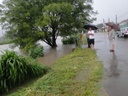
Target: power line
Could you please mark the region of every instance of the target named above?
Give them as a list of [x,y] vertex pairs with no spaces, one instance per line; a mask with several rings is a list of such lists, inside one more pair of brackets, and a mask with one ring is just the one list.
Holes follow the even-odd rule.
[[[119,22],[120,21],[121,21],[125,19],[128,19],[128,11],[123,14],[117,17]],[[126,17],[125,18],[125,16],[126,16]]]
[[[121,21],[123,20],[119,19],[127,15],[128,13],[128,11],[123,14],[118,16],[119,15],[116,15],[112,18],[108,18],[108,21],[114,21],[116,23]],[[98,20],[101,22],[103,22],[103,19]],[[105,18],[104,21],[105,22],[106,22]],[[128,15],[127,18],[125,19],[128,19]]]
[[[116,17],[111,19],[111,21],[115,21],[115,23],[122,21],[121,18],[123,18],[124,19],[123,17],[127,15],[128,13],[128,11],[123,14],[119,16],[117,14]],[[127,18],[124,18],[127,19],[128,19],[128,15]]]
[[122,17],[127,14],[128,14],[128,10],[127,12],[119,16],[118,18]]

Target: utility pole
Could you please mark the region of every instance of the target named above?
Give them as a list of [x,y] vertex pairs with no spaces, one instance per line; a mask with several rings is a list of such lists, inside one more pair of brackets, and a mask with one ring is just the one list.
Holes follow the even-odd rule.
[[103,23],[105,23],[105,20],[103,18]]
[[105,27],[105,20],[103,18],[103,27]]
[[108,18],[108,22],[110,22],[110,18]]
[[103,18],[103,29],[104,27],[103,32],[105,32],[105,20]]
[[117,23],[117,14],[116,16],[116,25]]

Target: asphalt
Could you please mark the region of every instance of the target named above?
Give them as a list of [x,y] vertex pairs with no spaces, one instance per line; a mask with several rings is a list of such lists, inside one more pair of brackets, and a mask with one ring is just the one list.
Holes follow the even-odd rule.
[[109,42],[107,37],[107,33],[103,32],[99,32],[101,33],[96,33],[95,36],[95,48],[97,52],[97,54],[99,58],[103,63],[104,67],[104,76],[102,82],[102,86],[105,91],[108,95],[109,96],[128,96],[128,38],[124,39],[125,38],[116,38],[116,43],[115,52],[113,53],[109,51],[110,49]]

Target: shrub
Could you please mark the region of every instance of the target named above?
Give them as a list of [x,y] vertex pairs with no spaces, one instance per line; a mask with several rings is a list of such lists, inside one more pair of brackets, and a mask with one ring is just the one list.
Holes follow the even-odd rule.
[[29,56],[33,58],[35,58],[40,57],[44,55],[43,52],[43,47],[38,45],[34,47],[29,50]]
[[45,70],[41,67],[37,65],[33,64],[31,66],[31,62],[27,61],[30,60],[22,56],[18,56],[15,52],[8,51],[4,51],[6,52],[1,56],[0,61],[0,93],[7,92],[9,89],[14,87],[20,84],[26,80],[30,78],[40,76],[46,73],[46,70]]
[[77,35],[72,35],[68,37],[62,39],[62,43],[65,44],[74,44],[76,39],[77,39]]

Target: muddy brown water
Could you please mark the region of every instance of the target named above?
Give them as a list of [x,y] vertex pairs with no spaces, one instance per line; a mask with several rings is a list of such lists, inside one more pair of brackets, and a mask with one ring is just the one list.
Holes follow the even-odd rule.
[[21,49],[20,51],[18,47],[14,48],[11,48],[13,47],[9,44],[4,44],[6,45],[0,45],[0,55],[2,55],[5,50],[14,51],[21,55],[22,54],[23,54],[21,51]]
[[57,45],[59,45],[55,48],[52,48],[48,45],[45,43],[40,41],[39,43],[44,46],[44,57],[42,57],[38,58],[38,61],[43,64],[50,66],[54,64],[57,59],[67,54],[71,53],[73,48],[75,48],[75,45],[63,45],[61,41],[61,37],[58,37],[57,41]]
[[38,61],[41,63],[49,66],[54,64],[57,59],[65,55],[70,53],[71,52],[72,52],[73,47],[74,49],[74,45],[61,45],[60,47],[60,45],[55,49],[51,48],[47,48],[47,51],[44,51],[44,55],[46,56],[38,58]]
[[[38,60],[41,64],[51,66],[49,65],[53,65],[57,59],[65,55],[70,53],[71,52],[73,51],[71,50],[75,48],[75,45],[63,45],[61,41],[62,38],[60,37],[58,37],[57,42],[58,47],[56,48],[52,48],[48,45],[45,43],[41,41],[37,42],[40,44],[44,47],[44,56],[39,58]],[[8,44],[4,45],[0,45],[0,53],[1,55],[4,51],[5,50],[15,51],[19,54],[23,54],[19,49],[18,47],[14,48],[10,48],[12,47]]]

